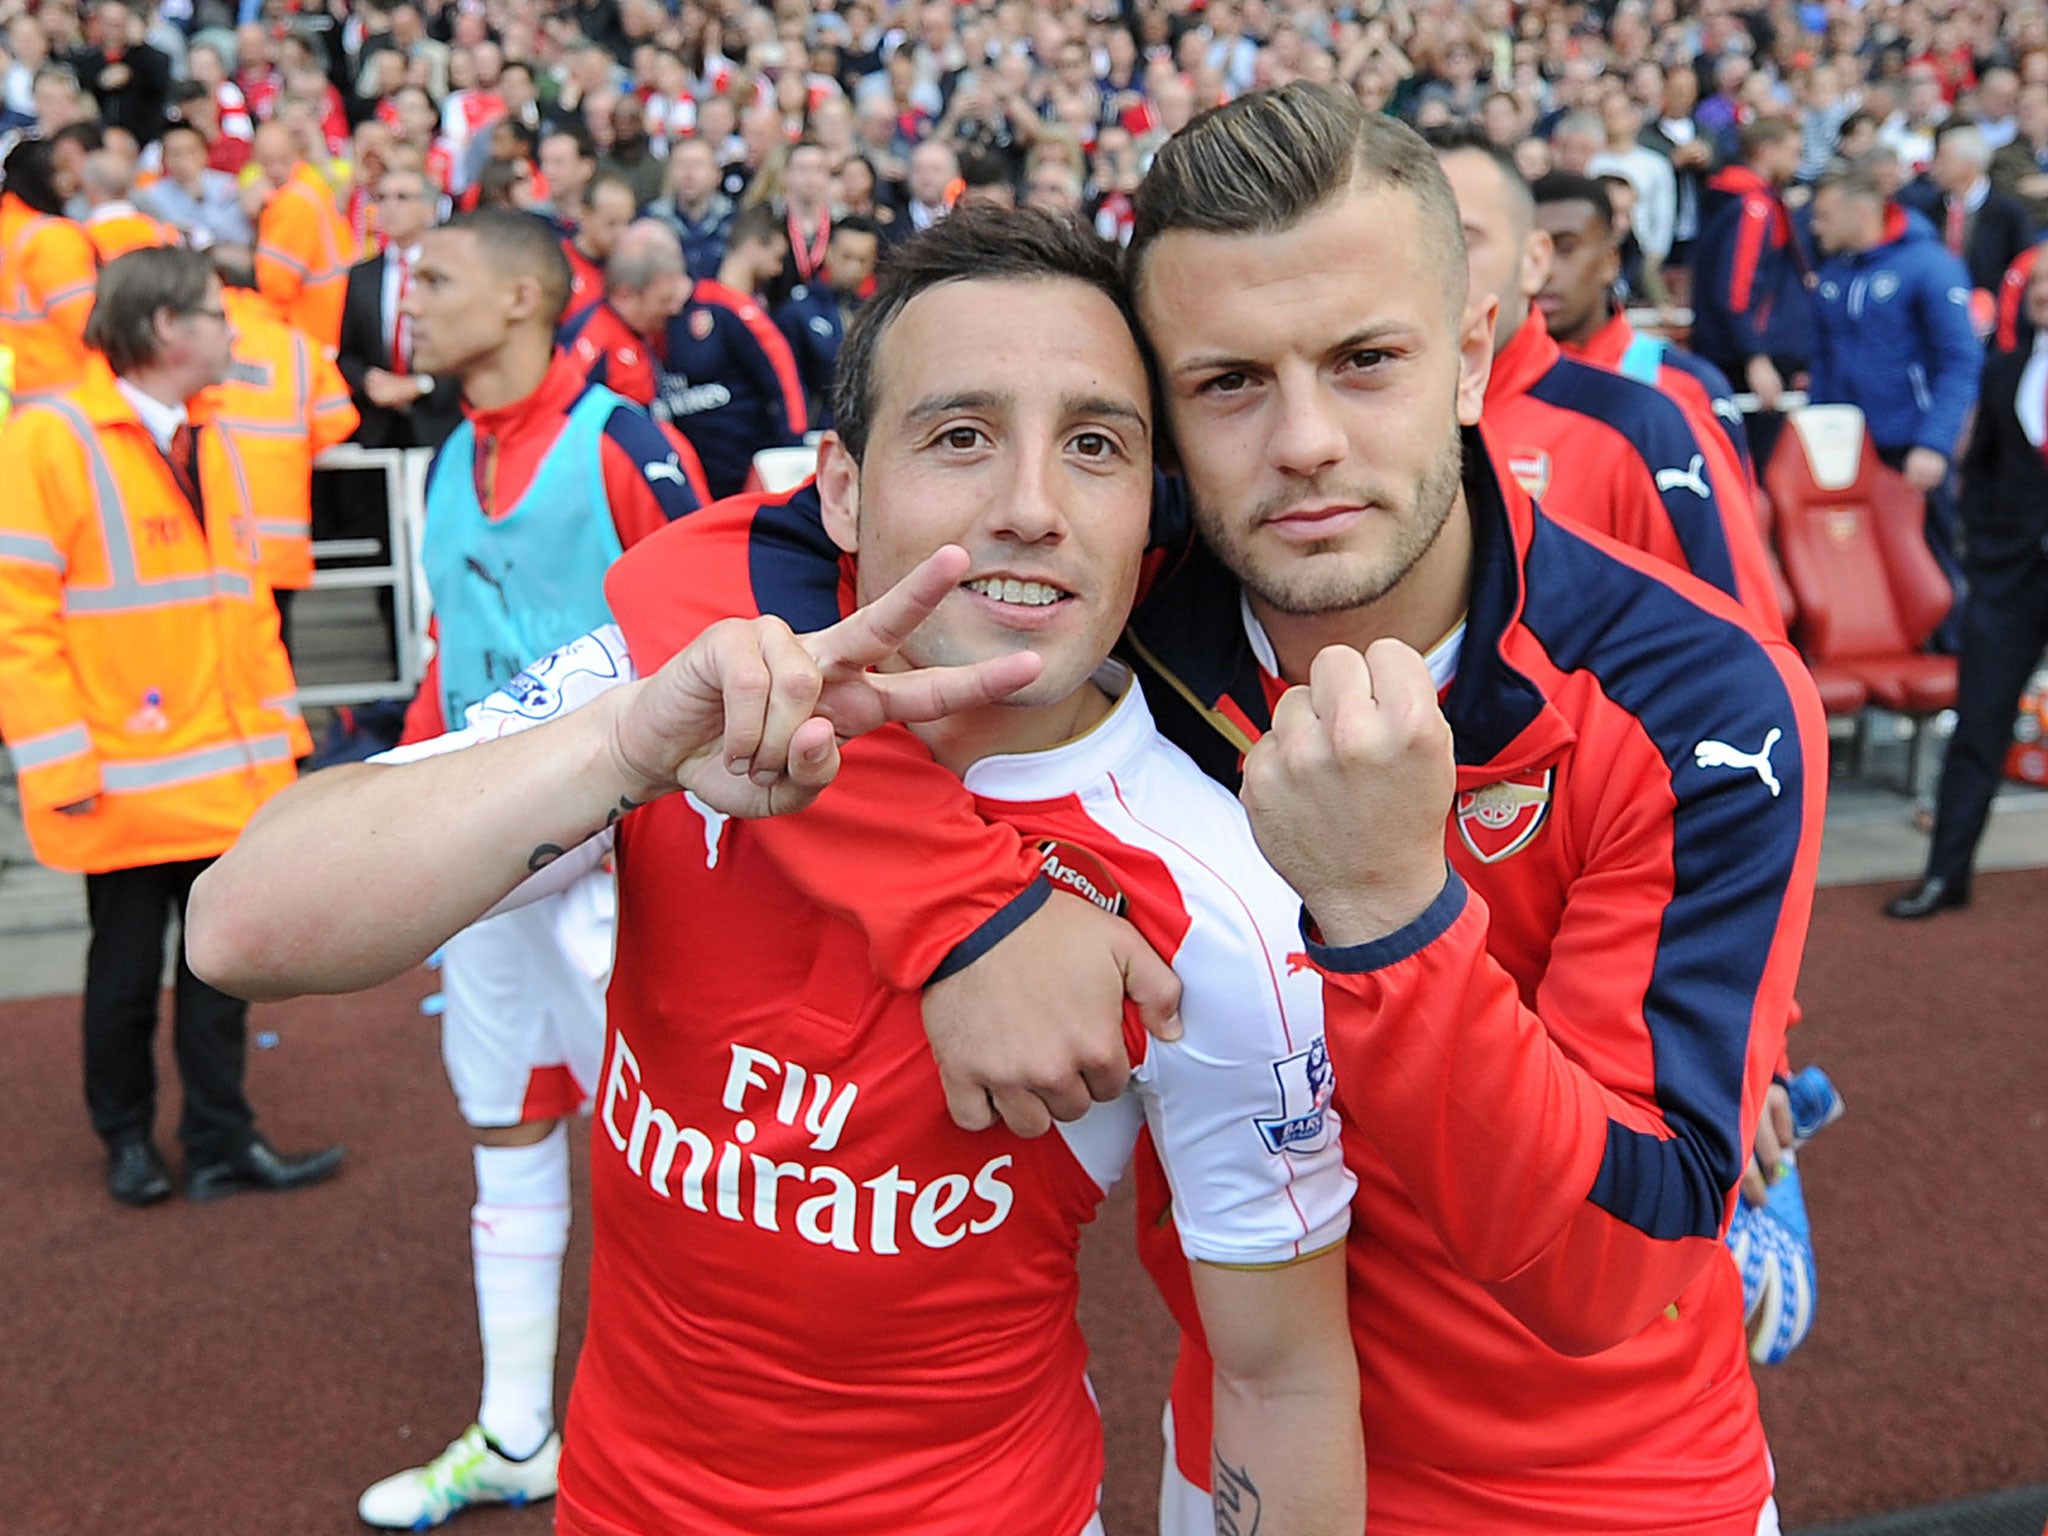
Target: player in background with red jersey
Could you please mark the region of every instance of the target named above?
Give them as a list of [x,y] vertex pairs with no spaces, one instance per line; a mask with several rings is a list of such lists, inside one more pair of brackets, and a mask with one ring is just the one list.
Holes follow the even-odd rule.
[[[771,505],[848,557],[852,594],[818,593],[833,616],[956,536],[973,560],[904,653],[910,661],[1038,655],[1044,675],[1005,704],[935,723],[894,749],[963,777],[981,806],[1030,838],[1042,903],[1087,901],[1123,911],[1183,972],[1178,1040],[1134,1038],[1136,1088],[1051,1138],[972,1135],[951,1124],[912,993],[878,976],[845,923],[779,874],[761,834],[786,835],[803,862],[839,859],[833,817],[741,823],[684,796],[641,805],[674,781],[643,773],[617,802],[622,927],[593,1165],[597,1231],[592,1316],[572,1409],[557,1528],[603,1536],[688,1530],[721,1536],[1073,1536],[1099,1532],[1100,1431],[1074,1315],[1077,1232],[1146,1131],[1170,1179],[1200,1318],[1217,1359],[1215,1465],[1247,1530],[1355,1536],[1364,1515],[1354,1367],[1344,1343],[1342,1241],[1351,1184],[1337,1150],[1314,975],[1295,963],[1294,899],[1262,863],[1239,809],[1158,736],[1127,668],[1104,664],[1139,579],[1152,499],[1150,385],[1110,252],[1079,226],[1036,214],[961,213],[906,247],[856,330],[816,488],[711,510],[747,529]],[[348,827],[345,880],[407,848],[415,871],[461,841],[442,822],[475,814],[450,795],[428,811],[414,765],[365,768],[356,785],[273,820],[236,869],[246,919],[227,966],[243,983],[304,985],[360,972],[355,934],[313,938],[316,879],[253,903],[319,828]],[[609,716],[633,671],[658,665],[698,628],[692,606],[668,601],[698,545],[676,536],[634,550],[607,586],[619,624],[566,648],[479,711],[468,737],[520,730],[545,715]],[[595,838],[569,858],[550,840],[533,857],[574,868],[603,847]],[[1133,953],[1137,990],[1153,997],[1164,979]]]

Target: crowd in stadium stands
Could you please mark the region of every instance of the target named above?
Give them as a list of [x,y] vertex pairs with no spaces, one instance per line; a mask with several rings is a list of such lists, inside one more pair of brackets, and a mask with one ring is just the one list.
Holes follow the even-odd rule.
[[[148,1205],[171,1191],[146,1131],[155,1080],[139,1076],[168,916],[309,744],[281,675],[293,592],[310,584],[312,534],[374,531],[360,496],[323,494],[311,464],[333,444],[441,449],[428,507],[486,544],[527,495],[613,516],[558,579],[581,587],[556,636],[511,623],[514,593],[461,546],[428,551],[444,635],[407,734],[434,738],[528,662],[604,619],[604,568],[681,514],[762,484],[761,455],[833,429],[841,348],[894,249],[965,207],[1036,208],[1129,246],[1140,183],[1191,118],[1269,87],[1325,86],[1421,129],[1452,192],[1469,247],[1473,298],[1499,301],[1482,421],[1496,471],[1546,508],[1717,587],[1760,637],[1783,640],[1787,599],[1758,510],[1787,394],[1855,407],[1874,455],[1924,506],[1924,540],[1958,601],[1929,644],[1960,655],[1958,745],[1943,780],[1929,874],[1888,910],[1918,918],[1968,901],[1970,858],[2011,737],[2014,705],[2048,638],[2048,514],[2041,503],[2048,354],[2028,355],[2048,297],[2033,256],[2048,226],[2048,7],[2039,0],[1613,0],[779,0],[327,0],[0,0],[0,405],[17,413],[0,451],[37,489],[0,516],[0,639],[0,707],[40,855],[95,882],[86,1073],[115,1198]],[[275,593],[277,632],[259,601],[235,605],[253,678],[207,702],[219,736],[159,759],[165,700],[109,681],[103,721],[51,680],[80,574],[45,525],[84,526],[61,487],[91,482],[106,567],[92,600],[130,651],[179,604]],[[1782,1060],[1735,1233],[1755,1359],[1782,1359],[1811,1320],[1813,1270],[1801,1210],[1761,1175],[1840,1107]],[[187,1125],[196,1196],[316,1183],[341,1163],[339,1147],[292,1158],[256,1138],[241,1090],[241,1005],[180,971],[180,1067],[217,1112]],[[542,1370],[516,1433],[480,1426],[442,1457],[365,1495],[366,1521],[433,1524],[476,1498],[553,1492],[552,1377]],[[567,1151],[549,1139],[478,1135],[479,1208],[546,1209],[557,1269],[566,1233]],[[511,250],[530,287],[494,341],[458,356],[448,236]],[[134,808],[219,800],[199,833],[136,838],[107,823],[123,785],[92,777],[102,738],[133,752]],[[1698,741],[1698,768],[1736,769],[1778,798],[1773,728],[1761,743]],[[166,527],[185,503],[202,516],[186,563],[156,574],[142,504]],[[513,1447],[499,1492],[457,1495],[436,1481]],[[257,710],[275,784],[236,780]],[[87,693],[123,664],[113,644],[71,659]],[[1511,828],[1551,793],[1547,778],[1499,811]],[[515,1098],[503,1116],[548,1127],[576,1107],[573,1093],[539,1119]],[[206,510],[228,504],[249,520],[246,550]],[[131,253],[169,247],[202,254],[152,268]],[[191,406],[143,405],[154,380]],[[539,1307],[552,1361],[554,1292]],[[1520,848],[1473,844],[1485,866]]]

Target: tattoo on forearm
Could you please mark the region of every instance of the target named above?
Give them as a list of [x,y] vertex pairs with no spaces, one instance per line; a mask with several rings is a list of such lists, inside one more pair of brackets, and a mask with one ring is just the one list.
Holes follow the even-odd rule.
[[[562,846],[547,842],[543,842],[534,848],[528,858],[526,867],[529,874],[536,873],[562,856],[565,850]],[[614,826],[626,815],[639,807],[641,803],[622,795],[617,804],[608,811],[601,830],[607,830]]]
[[1218,1453],[1213,1459],[1212,1481],[1215,1536],[1256,1536],[1260,1524],[1261,1502],[1259,1493],[1246,1468],[1231,1467]]

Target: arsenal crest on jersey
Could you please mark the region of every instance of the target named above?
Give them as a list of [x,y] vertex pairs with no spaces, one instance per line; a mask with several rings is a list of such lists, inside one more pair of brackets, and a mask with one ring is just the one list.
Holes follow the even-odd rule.
[[688,328],[693,338],[701,342],[709,337],[714,327],[714,316],[708,309],[699,309],[691,313],[688,323]]
[[1494,864],[1520,851],[1532,841],[1549,815],[1556,772],[1553,768],[1526,770],[1508,778],[1459,793],[1454,807],[1458,833],[1468,850],[1482,863]]
[[1528,495],[1539,500],[1545,495],[1552,478],[1552,462],[1549,453],[1538,449],[1517,448],[1510,451],[1508,458],[1509,471]]

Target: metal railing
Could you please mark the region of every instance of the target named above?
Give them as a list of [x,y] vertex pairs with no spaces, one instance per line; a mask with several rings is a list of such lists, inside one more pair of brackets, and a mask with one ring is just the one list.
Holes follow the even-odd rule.
[[[315,540],[312,591],[390,590],[396,647],[397,675],[301,685],[301,705],[329,706],[411,695],[426,669],[427,590],[419,560],[419,538],[431,448],[374,449],[346,443],[327,450],[315,461],[314,473],[380,471],[384,475],[387,537]],[[382,562],[370,565],[332,563],[381,555]]]

